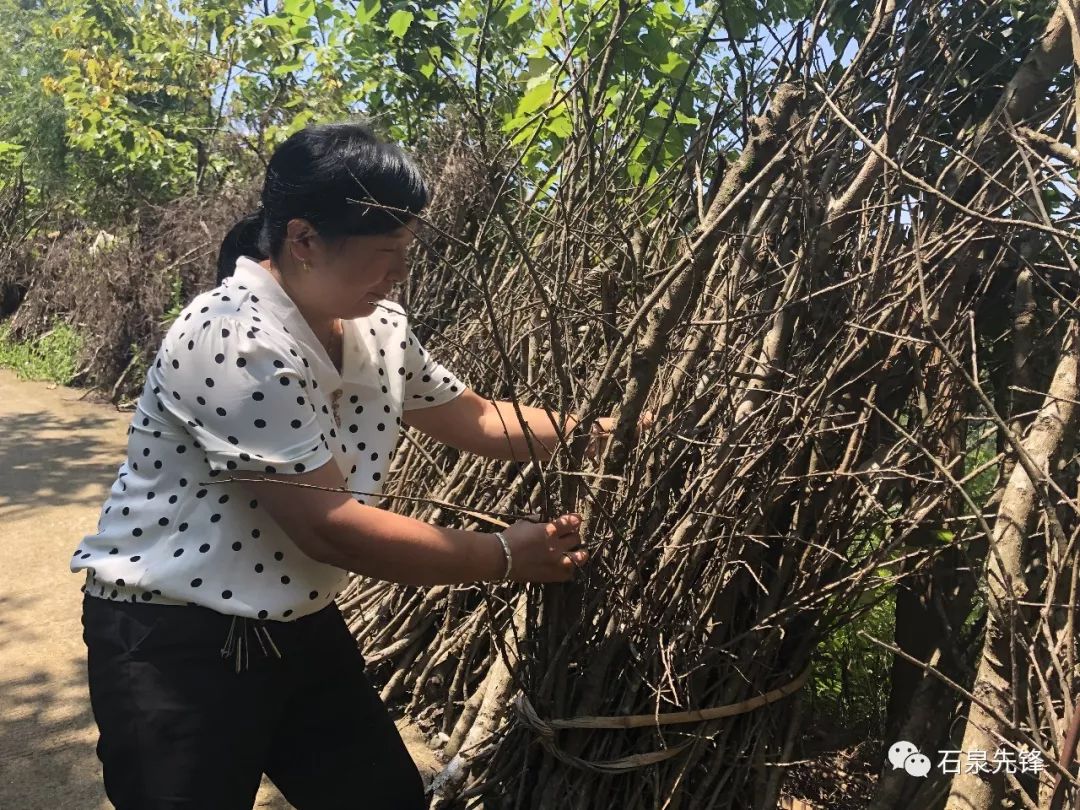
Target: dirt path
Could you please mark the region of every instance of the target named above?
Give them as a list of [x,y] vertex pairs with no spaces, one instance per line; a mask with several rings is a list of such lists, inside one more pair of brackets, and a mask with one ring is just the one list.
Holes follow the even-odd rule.
[[[80,607],[82,578],[68,571],[69,556],[83,535],[94,530],[100,506],[122,460],[130,415],[107,406],[79,401],[82,391],[18,380],[13,373],[0,368],[0,567],[6,583],[0,595],[0,808],[15,810],[103,810],[110,807],[101,786],[101,769],[94,750],[97,734],[90,710],[85,678],[85,649],[81,637]],[[426,779],[437,764],[411,733],[402,731]],[[256,807],[284,809],[290,807],[265,779]]]

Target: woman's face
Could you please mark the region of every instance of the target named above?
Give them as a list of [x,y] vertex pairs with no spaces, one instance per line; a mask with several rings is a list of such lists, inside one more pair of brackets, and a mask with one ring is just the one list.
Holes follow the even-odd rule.
[[[291,245],[287,242],[283,253],[294,260],[285,274],[289,291],[301,308],[320,317],[354,318],[369,315],[376,311],[376,302],[388,296],[392,287],[406,279],[408,274],[407,249],[415,237],[416,218],[412,218],[396,231],[383,235],[349,236],[328,242],[322,238],[306,223],[299,227]],[[304,221],[295,220],[289,223],[291,232],[295,223]],[[305,270],[302,260],[306,260],[310,270]]]

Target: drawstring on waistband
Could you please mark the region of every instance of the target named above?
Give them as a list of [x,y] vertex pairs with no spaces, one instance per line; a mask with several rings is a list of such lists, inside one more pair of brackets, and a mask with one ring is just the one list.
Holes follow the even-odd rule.
[[[250,643],[248,639],[248,618],[234,615],[231,620],[227,636],[221,651],[221,657],[226,660],[231,656],[235,656],[235,671],[238,673],[249,667],[250,653]],[[260,631],[264,635],[267,642],[277,658],[282,658],[282,654],[271,637],[268,629],[252,619],[254,634],[265,656],[269,656]],[[241,622],[241,627],[238,633],[236,627],[237,621]]]

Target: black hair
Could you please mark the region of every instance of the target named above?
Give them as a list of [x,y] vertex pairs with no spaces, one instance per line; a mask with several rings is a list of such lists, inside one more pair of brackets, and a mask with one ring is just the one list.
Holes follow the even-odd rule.
[[263,213],[261,208],[255,212],[244,217],[230,230],[221,243],[217,263],[216,284],[220,285],[224,279],[231,276],[235,270],[236,262],[240,256],[245,255],[260,261],[269,257],[258,244],[263,221]]
[[240,220],[223,240],[218,257],[218,283],[231,274],[240,255],[261,259],[278,256],[285,242],[287,222],[297,218],[307,219],[322,237],[331,240],[350,235],[375,235],[393,232],[426,207],[431,195],[419,169],[398,145],[379,140],[365,124],[347,122],[309,126],[296,132],[277,147],[268,163],[259,210]]

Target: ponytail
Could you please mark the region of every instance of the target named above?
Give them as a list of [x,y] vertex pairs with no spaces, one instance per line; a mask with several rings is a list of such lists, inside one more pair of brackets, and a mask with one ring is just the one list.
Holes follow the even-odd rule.
[[268,253],[262,248],[262,235],[264,220],[262,207],[246,216],[234,225],[222,241],[218,255],[216,284],[220,285],[225,278],[233,275],[238,257],[245,255],[260,261],[268,258]]

